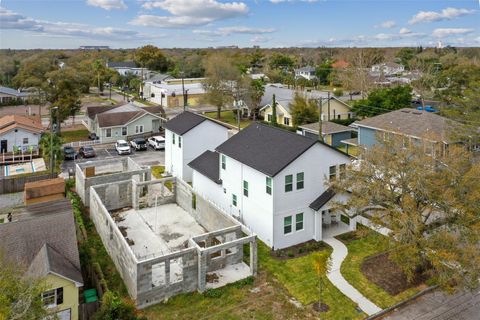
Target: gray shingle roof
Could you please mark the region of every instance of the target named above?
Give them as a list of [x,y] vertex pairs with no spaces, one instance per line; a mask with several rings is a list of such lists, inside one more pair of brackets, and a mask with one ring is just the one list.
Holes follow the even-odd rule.
[[219,177],[219,153],[207,150],[188,164],[191,168],[197,171],[216,183],[218,184],[222,183]]
[[[322,124],[322,133],[325,134],[330,134],[348,131],[355,131],[353,128],[339,124],[332,122],[327,121],[323,121]],[[318,122],[314,122],[316,123],[312,123],[299,126],[299,128],[305,129],[308,131],[312,131],[318,133],[319,129],[319,125]]]
[[326,190],[308,206],[315,211],[317,211],[321,208],[329,201],[334,197],[336,193],[335,192],[332,188],[329,188]]
[[317,142],[317,141],[289,131],[282,129],[258,123],[253,123],[238,133],[216,148],[219,153],[222,153],[271,177],[273,177]]
[[88,106],[86,112],[88,117],[93,120],[97,114],[99,114],[107,111],[119,107],[117,106],[90,106],[89,108]]
[[221,126],[228,127],[218,122],[201,115],[188,111],[184,111],[170,120],[164,124],[164,128],[173,132],[179,135],[182,135],[186,133],[203,122],[206,121],[210,121]]
[[355,122],[355,125],[362,127],[367,127],[420,138],[424,138],[428,140],[450,142],[449,131],[455,124],[455,122],[436,114],[424,111],[406,108],[386,113],[359,121]]
[[146,113],[142,110],[140,111],[121,112],[115,113],[111,113],[105,112],[97,115],[98,123],[99,127],[111,127],[124,125],[129,122],[139,117]]
[[0,93],[11,95],[12,95],[19,98],[22,97],[27,97],[28,95],[28,94],[24,92],[20,92],[14,89],[8,87],[0,86]]
[[46,271],[50,270],[76,282],[82,283],[81,269],[77,243],[75,226],[71,203],[67,198],[62,200],[36,204],[26,208],[22,219],[9,223],[0,224],[0,247],[5,257],[15,263],[26,266],[31,275],[43,276]]

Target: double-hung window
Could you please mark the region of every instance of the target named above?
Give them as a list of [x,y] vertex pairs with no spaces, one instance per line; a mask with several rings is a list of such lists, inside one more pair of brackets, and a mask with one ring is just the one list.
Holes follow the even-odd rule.
[[293,175],[286,175],[285,178],[285,192],[291,192],[293,189]]
[[286,117],[284,117],[283,121],[284,119],[284,125],[289,126],[290,124],[290,118]]
[[268,177],[266,177],[266,193],[270,195],[272,194],[272,178]]
[[111,128],[107,128],[105,134],[106,137],[111,137]]
[[57,306],[63,303],[63,288],[62,287],[55,289],[46,291],[42,293],[42,301],[44,306],[48,308],[56,307]]
[[292,232],[292,216],[286,216],[288,217],[284,217],[284,234],[288,234]]
[[243,193],[245,197],[248,197],[249,193],[249,188],[248,190],[249,184],[248,186],[248,181],[245,181],[244,179],[243,184]]
[[139,125],[135,126],[135,131],[137,134],[145,132],[144,131],[144,126],[142,125]]
[[226,168],[226,156],[222,154],[221,157],[221,168],[225,170]]
[[181,148],[182,140],[181,141],[181,136],[179,136],[178,139],[178,147]]
[[295,220],[296,226],[296,231],[304,230],[303,229],[303,213],[299,213],[297,214],[296,215],[296,222]]
[[175,133],[172,133],[172,144],[175,145]]
[[127,134],[127,127],[122,127],[122,136],[126,136]]
[[236,208],[237,204],[237,196],[234,194],[232,194],[232,202],[233,206],[235,206]]
[[304,172],[301,172],[296,174],[296,189],[299,190],[304,188]]

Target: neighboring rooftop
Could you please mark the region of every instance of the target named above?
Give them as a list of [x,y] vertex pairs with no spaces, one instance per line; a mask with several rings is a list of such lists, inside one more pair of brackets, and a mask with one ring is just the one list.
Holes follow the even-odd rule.
[[280,84],[270,84],[265,86],[265,91],[262,97],[260,104],[263,107],[272,103],[272,97],[275,93],[276,102],[289,111],[289,105],[293,100],[297,91],[301,94],[305,94],[309,99],[314,98],[316,99],[321,97],[326,98],[328,93],[323,93],[319,91],[302,92],[287,88]]
[[316,140],[282,129],[258,123],[253,123],[236,134],[216,148],[217,151],[226,155],[267,175],[273,177],[317,142]]
[[297,72],[315,72],[315,68],[311,66],[307,66],[300,68],[294,70]]
[[448,119],[430,112],[406,108],[404,108],[359,121],[354,123],[356,126],[377,129],[401,134],[414,137],[438,141],[449,142],[449,129],[456,123]]
[[156,82],[162,82],[168,79],[175,79],[171,75],[159,73],[152,73],[152,75],[148,80],[147,78],[146,82],[158,83]]
[[18,221],[0,224],[0,235],[1,241],[0,246],[5,257],[20,266],[24,266],[28,270],[28,274],[41,277],[49,273],[53,273],[74,281],[79,285],[83,284],[76,236],[76,232],[71,203],[67,198],[57,201],[41,203],[25,208]]
[[27,93],[19,91],[15,89],[7,87],[1,86],[0,87],[0,93],[3,94],[12,95],[18,98],[25,97],[29,96],[28,95]]
[[104,106],[106,107],[99,106],[87,107],[87,116],[92,119],[95,119],[97,116],[99,127],[109,127],[123,125],[143,115],[147,112],[157,115],[163,113],[163,108],[159,106],[147,107],[138,107],[132,103],[128,103],[123,105],[117,106]]
[[133,61],[126,61],[124,62],[109,62],[107,63],[107,67],[112,68],[136,68],[137,66],[135,62]]
[[210,121],[214,123],[228,128],[222,124],[207,117],[188,111],[184,111],[170,120],[164,124],[164,128],[173,132],[179,135],[183,135],[192,129],[205,121]]
[[115,108],[119,106],[116,105],[114,106],[91,106],[87,107],[86,113],[87,115],[90,119],[94,119],[96,115]]
[[13,129],[20,128],[27,130],[32,132],[39,133],[43,131],[43,127],[41,123],[31,118],[19,115],[8,115],[0,118],[0,134],[7,132]]
[[[332,122],[328,121],[322,121],[322,134],[326,135],[329,134],[339,133],[340,132],[355,131],[353,128]],[[318,133],[319,129],[319,122],[314,122],[316,123],[312,123],[299,126],[299,128],[312,132]]]
[[221,182],[219,175],[219,156],[218,152],[214,152],[209,150],[207,150],[188,164],[192,168],[200,173],[204,175],[215,183],[220,184]]

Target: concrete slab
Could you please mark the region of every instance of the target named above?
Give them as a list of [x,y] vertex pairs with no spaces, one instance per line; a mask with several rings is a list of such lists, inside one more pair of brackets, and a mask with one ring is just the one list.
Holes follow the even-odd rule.
[[136,257],[140,259],[163,255],[183,249],[189,238],[208,232],[202,226],[198,224],[192,216],[176,204],[161,205],[156,208],[147,208],[139,210],[130,209],[119,214],[124,220],[119,222],[117,226],[126,228],[127,238],[131,239],[134,243],[131,247]]
[[250,270],[250,266],[242,262],[237,264],[229,265],[222,269],[207,273],[207,280],[209,277],[219,277],[211,282],[206,282],[206,289],[211,289],[218,288],[223,286],[240,280],[246,278],[251,275]]

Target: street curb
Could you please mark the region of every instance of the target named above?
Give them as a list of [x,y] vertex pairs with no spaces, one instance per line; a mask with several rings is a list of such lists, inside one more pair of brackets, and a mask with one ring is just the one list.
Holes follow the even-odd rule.
[[436,286],[431,286],[406,299],[399,302],[390,307],[384,309],[364,319],[365,320],[372,320],[377,319],[399,308],[428,293],[438,288],[438,285],[434,285]]

